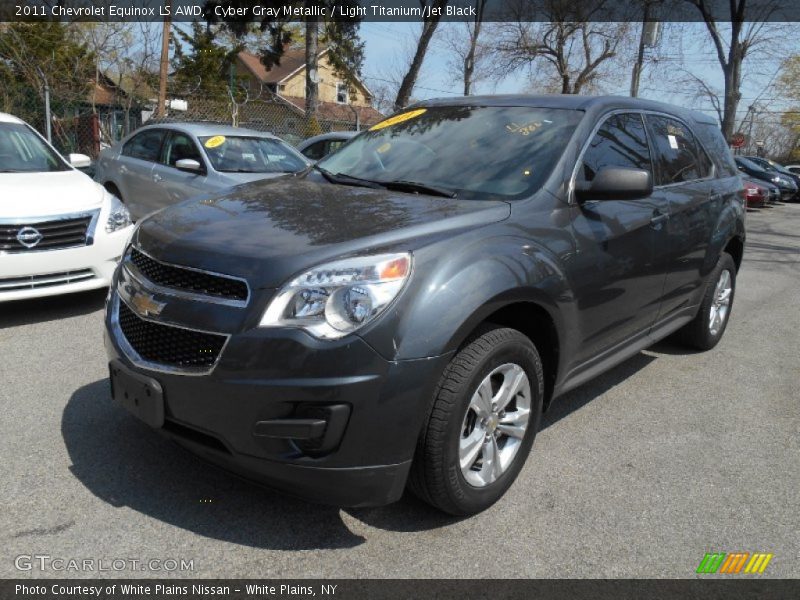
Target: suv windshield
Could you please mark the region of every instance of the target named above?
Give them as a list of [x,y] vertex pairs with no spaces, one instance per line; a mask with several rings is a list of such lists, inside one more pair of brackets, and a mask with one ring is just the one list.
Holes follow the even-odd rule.
[[280,140],[270,138],[216,135],[198,138],[214,169],[221,172],[256,173],[289,173],[298,172],[307,168],[309,163],[296,151]]
[[355,178],[381,184],[403,184],[408,191],[444,190],[462,198],[472,199],[499,198],[507,199],[524,197],[539,189],[551,171],[583,115],[583,111],[532,107],[440,106],[408,110],[381,122],[355,138],[337,152],[318,163],[322,171],[338,177],[341,183],[355,182]]
[[31,173],[38,172],[64,171],[70,169],[55,151],[50,148],[37,134],[26,125],[19,123],[12,123],[2,122],[0,126],[0,173],[21,172]]

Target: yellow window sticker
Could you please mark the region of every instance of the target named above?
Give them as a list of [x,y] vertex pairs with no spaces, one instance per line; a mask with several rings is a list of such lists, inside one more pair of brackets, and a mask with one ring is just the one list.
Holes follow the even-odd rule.
[[378,147],[376,151],[377,152],[381,154],[382,154],[386,152],[391,148],[391,143],[387,142]]
[[425,113],[427,109],[421,108],[396,115],[385,120],[371,127],[368,131],[375,131],[398,124],[417,117]]
[[226,142],[225,136],[219,135],[218,136],[214,136],[208,139],[204,144],[206,148],[212,149],[220,146]]
[[518,133],[524,136],[530,135],[536,131],[541,127],[543,123],[539,121],[534,121],[521,125],[513,122],[506,126],[507,131],[514,133]]

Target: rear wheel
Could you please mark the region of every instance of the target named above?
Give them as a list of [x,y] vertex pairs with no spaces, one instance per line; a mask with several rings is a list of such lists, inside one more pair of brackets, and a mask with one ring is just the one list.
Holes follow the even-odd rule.
[[695,318],[678,332],[679,339],[686,345],[701,350],[708,350],[716,346],[722,337],[728,322],[734,299],[736,276],[736,266],[732,256],[723,252],[716,267],[709,277],[706,290],[698,312]]
[[409,483],[410,489],[423,500],[444,511],[456,515],[471,515],[486,509],[499,499],[515,480],[531,448],[539,423],[542,408],[543,378],[541,361],[537,350],[528,338],[517,330],[497,327],[484,331],[460,350],[446,368],[440,380],[434,400],[418,443]]

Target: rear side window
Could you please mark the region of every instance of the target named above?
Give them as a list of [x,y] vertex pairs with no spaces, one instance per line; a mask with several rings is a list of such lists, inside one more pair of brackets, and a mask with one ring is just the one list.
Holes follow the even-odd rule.
[[160,151],[165,132],[162,130],[146,130],[136,135],[132,138],[123,146],[122,155],[152,162],[158,162]]
[[706,147],[714,156],[717,165],[719,177],[729,177],[738,175],[738,170],[735,164],[731,150],[725,140],[721,131],[716,125],[706,124],[700,124],[698,134],[702,139]]
[[710,176],[712,171],[712,163],[687,126],[680,121],[667,117],[648,115],[647,119],[650,125],[653,136],[654,148],[656,153],[655,160],[657,168],[657,185],[667,185],[697,180]]
[[652,172],[651,160],[642,116],[638,113],[614,114],[604,122],[593,138],[583,157],[579,178],[587,182],[592,181],[600,169],[607,167],[623,167],[641,169]]

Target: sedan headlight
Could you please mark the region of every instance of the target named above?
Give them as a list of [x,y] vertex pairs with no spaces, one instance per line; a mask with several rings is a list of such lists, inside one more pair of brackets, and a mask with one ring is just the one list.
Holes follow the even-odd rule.
[[300,327],[318,338],[336,339],[360,329],[383,312],[401,291],[411,272],[411,255],[406,253],[350,258],[323,265],[308,271],[295,278],[283,287],[269,305],[260,323],[260,327]]
[[110,200],[110,209],[108,219],[106,223],[105,229],[107,233],[112,233],[121,229],[124,229],[132,224],[131,216],[128,210],[116,196],[109,194]]

